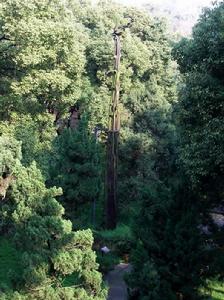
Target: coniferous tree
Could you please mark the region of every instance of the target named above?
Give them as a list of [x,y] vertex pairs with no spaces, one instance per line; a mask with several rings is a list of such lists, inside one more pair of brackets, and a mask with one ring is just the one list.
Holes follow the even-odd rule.
[[[88,129],[86,120],[83,118],[76,129],[69,128],[64,130],[60,136],[55,141],[55,146],[54,150],[56,154],[54,159],[52,160],[51,177],[53,183],[62,187],[63,193],[61,199],[67,210],[69,216],[73,221],[79,216],[84,219],[80,223],[84,222],[85,227],[95,222],[96,204],[98,209],[103,207],[103,171],[103,160],[104,158],[102,148],[97,139],[97,132],[94,134]],[[102,223],[103,216],[97,221]]]
[[[5,294],[1,293],[1,299],[47,299],[105,299],[106,292],[101,287],[102,280],[101,275],[97,270],[96,258],[92,248],[93,238],[90,230],[73,232],[71,222],[67,220],[63,219],[64,210],[62,206],[56,201],[55,197],[61,194],[61,189],[52,188],[48,189],[44,186],[43,178],[40,172],[33,163],[30,167],[23,167],[20,162],[21,155],[21,151],[19,143],[12,139],[3,136],[0,138],[1,152],[0,158],[1,178],[1,189],[3,186],[3,181],[10,177],[12,178],[6,189],[4,198],[1,202],[1,230],[7,239],[11,239],[16,248],[19,250],[21,257],[19,262],[22,266],[20,275],[13,269],[13,292],[5,286]],[[67,284],[66,282],[67,276],[72,276]]]
[[206,253],[198,227],[200,223],[200,219],[198,216],[198,208],[194,206],[195,200],[186,188],[182,188],[178,191],[172,193],[164,187],[156,185],[144,190],[142,201],[142,208],[139,215],[135,221],[134,230],[136,241],[136,246],[132,254],[133,269],[128,279],[129,285],[135,293],[132,293],[134,299],[149,300],[159,300],[163,299],[172,300],[189,300],[202,299],[198,289],[203,283],[206,276]]

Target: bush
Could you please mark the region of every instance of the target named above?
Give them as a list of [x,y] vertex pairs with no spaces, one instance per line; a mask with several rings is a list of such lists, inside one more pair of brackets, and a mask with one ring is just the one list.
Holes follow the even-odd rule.
[[[97,261],[100,265],[100,270],[104,273],[106,273],[112,269],[117,264],[125,259],[126,260],[131,250],[133,243],[133,239],[131,229],[130,227],[124,224],[119,224],[115,230],[110,230],[98,231],[94,233],[95,239],[95,249],[97,252]],[[110,250],[110,252],[106,254],[102,255],[100,248],[106,245]]]
[[101,231],[96,233],[96,237],[94,238],[99,241],[98,242],[104,246],[105,245],[115,253],[119,256],[121,256],[129,253],[132,247],[133,241],[132,233],[130,227],[124,224],[119,224],[115,230],[107,230]]

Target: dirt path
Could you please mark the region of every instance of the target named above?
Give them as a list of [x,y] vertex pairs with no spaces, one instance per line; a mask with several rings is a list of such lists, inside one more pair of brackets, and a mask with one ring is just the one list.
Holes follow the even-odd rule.
[[107,300],[127,300],[128,293],[127,292],[127,287],[123,277],[126,272],[130,272],[130,266],[131,265],[122,263],[116,266],[115,266],[114,270],[111,271],[107,274],[106,279],[107,282],[109,286],[109,292]]

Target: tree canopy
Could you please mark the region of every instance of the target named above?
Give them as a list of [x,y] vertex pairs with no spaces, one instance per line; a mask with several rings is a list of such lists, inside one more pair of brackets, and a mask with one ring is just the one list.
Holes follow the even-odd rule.
[[[110,1],[99,1],[94,5],[92,1],[70,0],[5,0],[0,3],[0,237],[0,299],[11,300],[33,299],[102,300],[107,298],[107,289],[103,281],[103,272],[117,261],[129,258],[132,269],[127,278],[130,294],[135,300],[196,300],[204,298],[203,292],[210,278],[220,280],[223,276],[223,168],[224,164],[223,63],[224,3],[217,3],[203,11],[189,38],[182,38],[177,42],[168,31],[165,21],[137,8],[126,7]],[[119,78],[119,99],[118,112],[121,117],[121,128],[118,133],[118,169],[114,165],[117,181],[117,229],[107,232],[106,205],[107,189],[105,177],[108,164],[109,122],[116,78]],[[121,42],[121,58],[119,71],[114,65],[115,56],[115,31]],[[99,249],[105,245],[111,248],[109,254],[103,256]]]

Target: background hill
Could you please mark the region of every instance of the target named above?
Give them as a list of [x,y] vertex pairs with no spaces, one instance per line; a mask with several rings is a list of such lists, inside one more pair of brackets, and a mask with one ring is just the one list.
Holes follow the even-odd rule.
[[149,1],[145,0],[117,0],[116,2],[124,4],[128,6],[135,6],[143,8],[147,10],[151,13],[157,16],[167,18],[172,31],[183,36],[190,36],[193,25],[197,22],[198,18],[201,13],[203,8],[213,5],[211,0],[190,0],[186,2],[179,0],[172,0],[174,1],[166,0],[153,0]]

